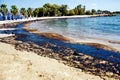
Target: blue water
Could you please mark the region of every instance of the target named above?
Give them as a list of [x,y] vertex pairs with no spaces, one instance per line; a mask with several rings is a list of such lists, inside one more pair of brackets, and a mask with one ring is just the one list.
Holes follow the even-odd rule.
[[120,15],[116,15],[118,16],[106,17],[99,17],[87,18],[83,18],[67,19],[58,19],[50,20],[42,21],[34,23],[31,24],[30,27],[38,29],[41,32],[55,32],[65,36],[74,38],[79,39],[84,38],[82,37],[88,38],[92,38],[90,39],[94,38],[106,40],[120,41],[120,36],[119,38],[120,32]]

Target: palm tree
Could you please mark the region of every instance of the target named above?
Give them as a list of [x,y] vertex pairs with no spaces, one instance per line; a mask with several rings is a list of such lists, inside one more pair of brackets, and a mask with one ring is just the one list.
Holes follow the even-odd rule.
[[8,6],[5,4],[1,4],[1,6],[0,6],[2,9],[3,10]]
[[0,12],[2,12],[2,8],[0,8]]
[[12,5],[11,8],[11,13],[12,13],[16,16],[18,13],[18,7],[17,9],[16,5]]
[[96,10],[94,9],[91,10],[92,15],[95,14]]
[[28,8],[27,11],[28,17],[31,17],[33,13],[32,8]]
[[7,5],[5,4],[1,4],[1,6],[0,6],[2,10],[3,20],[6,20],[7,19],[6,14],[8,14],[8,12]]
[[6,14],[8,13],[7,5],[5,4],[1,4],[1,6],[0,6],[3,12]]
[[26,9],[25,8],[21,8],[20,12],[24,17],[26,14]]
[[78,11],[78,15],[81,15],[82,13],[82,5],[81,4],[77,6]]

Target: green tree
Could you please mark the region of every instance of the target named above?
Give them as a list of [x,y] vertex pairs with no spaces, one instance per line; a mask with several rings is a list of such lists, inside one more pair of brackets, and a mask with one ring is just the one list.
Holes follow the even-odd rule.
[[0,7],[0,12],[2,12],[2,9]]
[[76,8],[74,9],[75,15],[78,15],[78,9]]
[[85,15],[86,6],[83,6],[83,12]]
[[72,16],[70,15],[75,15],[75,14],[74,10],[69,10],[69,15]]
[[76,7],[75,7],[74,11],[76,15],[84,15],[85,13],[85,6],[82,7],[81,3],[80,5],[79,5]]
[[2,9],[2,10],[6,9],[7,5],[5,4],[1,4],[1,6],[0,6]]
[[44,4],[43,7],[46,8],[46,14],[44,15],[49,16],[50,16],[52,4],[46,3],[48,4]]
[[25,8],[21,8],[20,11],[20,12],[24,17],[26,14],[26,9]]
[[60,10],[59,12],[60,6],[55,4],[53,5],[54,11],[54,16],[58,16],[61,15]]
[[120,11],[116,11],[114,12],[112,13],[114,14],[120,14]]
[[43,12],[43,16],[45,16],[46,10],[46,8],[44,7],[42,8]]
[[45,8],[46,12],[46,14],[44,15],[49,16],[58,16],[60,13],[59,8],[60,10],[60,6],[55,4],[50,4],[48,3],[42,6]]
[[11,13],[12,13],[16,16],[18,12],[18,7],[17,9],[16,5],[12,5],[11,8]]
[[32,8],[28,8],[27,11],[28,17],[31,17],[33,15],[33,11]]
[[94,9],[91,10],[92,15],[95,14],[96,10]]
[[62,14],[58,9],[57,16],[61,16]]
[[7,5],[5,4],[1,4],[1,6],[0,6],[3,12],[4,11],[7,15],[8,12]]
[[77,6],[78,14],[79,15],[83,14],[81,13],[82,11],[81,12],[82,6],[81,4]]
[[85,13],[83,8],[81,8],[81,13],[80,11],[81,14],[79,15],[84,15]]
[[58,12],[58,5],[54,4],[51,6],[51,15],[53,16],[57,16]]
[[38,15],[39,17],[44,16],[43,9],[43,7],[42,7],[38,9],[40,10],[39,11]]
[[39,9],[40,8],[35,8],[34,12],[33,10],[34,17],[38,17]]
[[62,16],[66,16],[68,14],[67,5],[62,5],[61,7],[60,5],[59,11],[60,11]]
[[99,9],[98,11],[97,9],[97,12],[101,12],[103,11]]
[[45,7],[41,7],[40,9],[39,7],[39,11],[38,15],[39,17],[43,16],[47,16],[46,15],[47,12]]
[[87,10],[86,13],[86,15],[91,15],[91,14],[90,10]]
[[5,10],[6,15],[7,13],[8,15],[8,11],[9,12],[7,8]]

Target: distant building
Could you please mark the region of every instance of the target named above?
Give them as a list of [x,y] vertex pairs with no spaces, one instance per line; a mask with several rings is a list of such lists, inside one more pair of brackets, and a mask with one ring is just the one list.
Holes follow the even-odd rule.
[[94,14],[103,14],[103,12],[102,11],[98,11]]
[[102,12],[105,14],[111,14],[111,12],[106,10]]

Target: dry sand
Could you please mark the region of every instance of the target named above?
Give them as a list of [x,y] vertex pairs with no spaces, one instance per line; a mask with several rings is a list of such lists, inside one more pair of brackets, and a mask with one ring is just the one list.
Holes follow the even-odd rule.
[[0,34],[0,38],[12,36],[14,36],[14,34]]
[[0,21],[0,25],[3,24],[9,24],[14,23],[25,22],[37,20],[43,20],[54,19],[58,19],[71,18],[78,18],[87,17],[91,17],[104,16],[108,16],[104,14],[102,15],[82,15],[68,16],[62,16],[48,17],[32,17],[23,19],[13,20]]
[[[0,80],[104,80],[102,79],[98,76],[96,76],[83,72],[79,69],[73,68],[65,65],[61,63],[54,59],[52,59],[45,57],[38,56],[37,54],[30,52],[21,52],[14,49],[14,47],[8,44],[2,43],[0,43]],[[109,78],[108,80],[110,80]],[[111,80],[113,80],[112,78]]]

